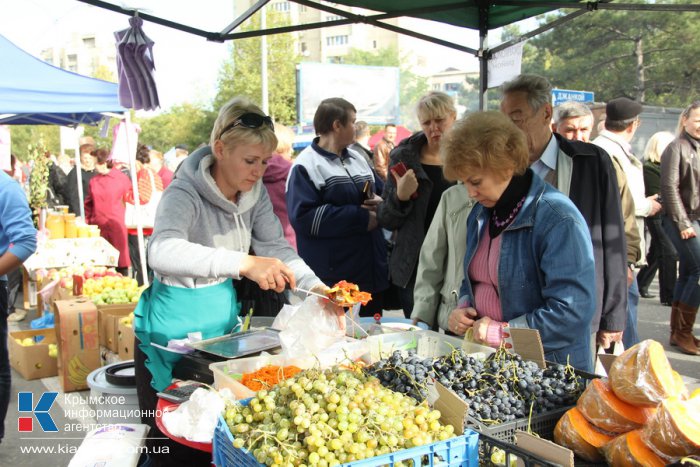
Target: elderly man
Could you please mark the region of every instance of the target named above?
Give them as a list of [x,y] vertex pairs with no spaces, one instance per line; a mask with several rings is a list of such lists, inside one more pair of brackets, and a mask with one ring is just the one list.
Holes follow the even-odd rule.
[[598,337],[592,340],[607,349],[612,342],[620,340],[622,331],[625,327],[627,291],[624,230],[617,182],[613,166],[607,154],[598,147],[586,143],[571,141],[552,133],[551,85],[545,78],[535,75],[521,75],[502,86],[501,110],[527,135],[531,166],[534,172],[568,196],[581,212],[589,227],[593,245],[596,273],[597,307],[590,331]]
[[377,143],[374,148],[374,155],[373,157],[374,167],[378,175],[386,182],[388,172],[389,154],[394,149],[397,132],[397,127],[393,124],[386,124],[384,130],[384,134],[382,140]]
[[[582,103],[570,101],[562,104],[555,109],[554,115],[553,130],[557,133],[571,140],[589,142],[594,119],[593,114],[589,107]],[[627,249],[627,264],[635,264],[641,259],[641,242],[640,233],[636,221],[634,200],[629,188],[624,170],[614,157],[612,160],[616,175],[621,198],[621,204],[623,216]],[[627,269],[628,288],[632,284],[634,277],[633,270]],[[630,301],[634,298],[628,295],[628,309]]]
[[[636,221],[640,242],[640,258],[635,262],[629,262],[629,267],[633,269],[645,263],[644,217],[655,215],[661,209],[661,205],[656,201],[656,196],[645,197],[645,190],[642,164],[632,152],[630,144],[640,123],[639,116],[642,111],[642,105],[626,97],[621,97],[610,101],[606,105],[605,128],[593,142],[607,152],[615,163],[622,169],[627,180],[627,185],[632,195],[635,209]],[[624,333],[623,342],[626,349],[640,341],[637,332],[637,309],[639,298],[639,292],[635,276],[633,277],[629,289],[627,326]]]

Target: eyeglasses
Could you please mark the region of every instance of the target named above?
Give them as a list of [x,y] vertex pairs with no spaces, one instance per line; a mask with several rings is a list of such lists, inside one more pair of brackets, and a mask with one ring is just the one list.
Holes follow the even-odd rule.
[[242,126],[246,128],[255,129],[262,127],[263,125],[267,125],[269,129],[274,131],[274,126],[271,118],[268,116],[252,113],[245,113],[224,128],[220,133],[219,138],[232,129],[238,126]]

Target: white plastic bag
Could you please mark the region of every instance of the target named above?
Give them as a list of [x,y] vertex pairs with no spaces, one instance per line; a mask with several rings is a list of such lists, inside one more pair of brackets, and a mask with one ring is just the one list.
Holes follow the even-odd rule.
[[343,340],[345,335],[345,319],[341,309],[328,301],[312,296],[308,296],[288,319],[286,327],[280,332],[280,338],[283,354],[299,358],[303,356],[317,356],[325,349],[337,342]]
[[96,466],[107,467],[135,467],[138,463],[141,453],[144,449],[145,439],[149,429],[148,425],[138,424],[115,424],[101,427],[91,431],[85,438],[69,463],[69,467],[92,467]]

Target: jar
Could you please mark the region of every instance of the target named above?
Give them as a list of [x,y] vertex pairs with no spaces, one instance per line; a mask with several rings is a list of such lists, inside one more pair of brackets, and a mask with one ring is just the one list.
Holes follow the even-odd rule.
[[82,224],[78,226],[78,230],[77,235],[80,238],[86,238],[90,236],[90,230],[88,225]]
[[99,226],[95,225],[89,225],[89,237],[100,237],[100,233],[101,233]]
[[65,232],[65,238],[74,238],[78,237],[78,229],[76,223],[76,215],[72,213],[64,213],[63,215],[65,227],[64,226]]
[[63,215],[60,213],[50,212],[47,217],[46,223],[46,227],[49,231],[49,239],[60,239],[65,238],[65,227]]

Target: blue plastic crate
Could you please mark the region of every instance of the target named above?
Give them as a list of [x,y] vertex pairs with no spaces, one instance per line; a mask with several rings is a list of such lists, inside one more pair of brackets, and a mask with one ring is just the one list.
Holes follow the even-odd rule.
[[[464,435],[422,446],[403,450],[369,459],[342,464],[341,467],[367,467],[388,465],[393,466],[395,462],[409,460],[413,460],[415,466],[427,465],[433,467],[478,467],[478,433],[468,429]],[[223,417],[220,414],[213,440],[213,463],[218,467],[259,467],[260,465],[248,451],[233,447],[233,437]],[[428,464],[422,464],[422,456],[427,456]]]

